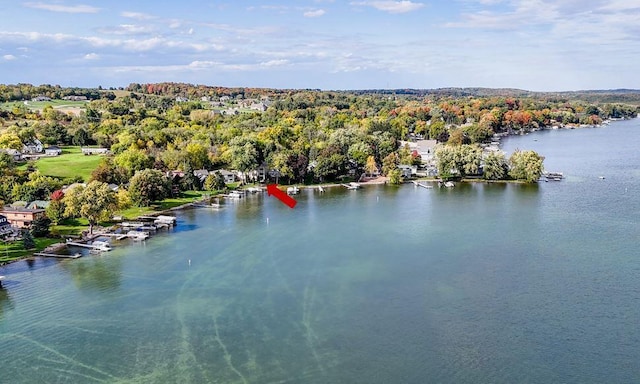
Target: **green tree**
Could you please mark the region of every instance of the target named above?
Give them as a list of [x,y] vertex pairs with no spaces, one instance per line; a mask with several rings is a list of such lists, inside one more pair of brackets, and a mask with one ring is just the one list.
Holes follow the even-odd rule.
[[388,173],[389,181],[390,184],[394,185],[398,185],[402,183],[402,173],[400,169],[399,168],[395,168]]
[[207,176],[204,183],[204,188],[209,191],[221,191],[227,188],[224,177],[218,170],[216,172]]
[[72,188],[66,192],[63,201],[66,206],[65,214],[70,217],[81,217],[87,219],[89,223],[89,233],[93,234],[93,227],[101,220],[107,220],[115,209],[117,209],[117,202],[115,192],[110,189],[106,183],[96,181],[92,181],[85,187],[79,185]]
[[153,163],[153,159],[143,151],[133,147],[132,147],[115,156],[114,161],[115,165],[120,167],[126,170],[129,176],[133,175],[136,171],[140,171],[152,167]]
[[382,171],[384,175],[389,176],[391,172],[395,169],[397,169],[399,164],[400,164],[400,159],[397,153],[393,152],[394,153],[391,153],[383,159]]
[[35,240],[34,240],[33,236],[30,231],[23,231],[22,234],[22,238],[23,246],[25,250],[30,250],[35,248],[36,246]]
[[131,178],[129,188],[128,190],[133,203],[138,206],[149,206],[152,202],[164,199],[170,195],[171,191],[170,181],[168,179],[161,171],[153,169],[144,169],[146,170],[139,171]]
[[500,152],[490,152],[484,160],[483,173],[483,177],[488,180],[502,180],[507,176],[508,172],[508,164],[504,154]]
[[535,182],[540,178],[544,170],[543,163],[543,159],[539,154],[532,150],[524,151],[516,150],[509,159],[510,169],[509,174],[513,179],[526,181],[527,182]]
[[33,237],[46,237],[50,231],[50,227],[52,220],[45,216],[33,220],[30,227],[29,231]]
[[49,204],[45,209],[47,217],[56,225],[65,218],[65,209],[66,208],[62,199],[58,200],[52,199]]

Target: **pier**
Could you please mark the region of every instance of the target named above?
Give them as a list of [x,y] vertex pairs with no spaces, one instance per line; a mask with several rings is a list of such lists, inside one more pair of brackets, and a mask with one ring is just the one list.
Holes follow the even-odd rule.
[[72,254],[74,255],[62,254],[57,254],[51,253],[39,252],[33,254],[34,256],[47,257],[57,258],[76,259],[82,257],[82,254],[78,253]]
[[427,189],[433,189],[433,186],[424,184],[417,181],[412,181],[413,185],[417,187],[421,187]]
[[96,241],[95,241],[91,244],[78,242],[70,241],[67,240],[66,244],[68,245],[86,248],[89,248],[90,250],[101,251],[110,251],[111,249],[106,242]]

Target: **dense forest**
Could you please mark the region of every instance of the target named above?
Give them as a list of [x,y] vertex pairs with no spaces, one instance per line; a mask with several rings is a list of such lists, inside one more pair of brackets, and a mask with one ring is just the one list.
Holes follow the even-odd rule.
[[[142,190],[128,198],[136,204],[149,204],[149,193],[135,176],[146,170],[145,177],[164,187],[152,195],[152,201],[178,189],[221,188],[219,173],[204,182],[192,176],[194,170],[230,169],[241,172],[241,181],[255,180],[256,168],[269,170],[268,178],[276,178],[285,183],[322,182],[380,172],[398,181],[400,164],[412,164],[423,167],[433,166],[443,178],[473,176],[489,179],[508,179],[537,180],[538,173],[526,174],[523,162],[536,162],[542,172],[542,156],[525,151],[507,160],[500,152],[487,154],[483,149],[496,135],[517,134],[545,128],[603,124],[606,120],[636,117],[640,107],[640,92],[625,90],[554,93],[539,93],[508,89],[467,88],[463,89],[338,91],[229,88],[177,83],[133,84],[121,89],[86,89],[44,85],[0,85],[0,150],[0,200],[6,204],[19,200],[49,199],[52,192],[71,182],[88,180],[57,180],[34,171],[34,166],[18,168],[8,149],[22,151],[25,145],[37,139],[47,146],[95,146],[109,149],[110,153],[93,172],[91,180]],[[438,147],[434,164],[427,164],[400,141],[437,140]],[[70,96],[84,96],[86,101],[67,108],[37,103],[33,100],[61,99]]]

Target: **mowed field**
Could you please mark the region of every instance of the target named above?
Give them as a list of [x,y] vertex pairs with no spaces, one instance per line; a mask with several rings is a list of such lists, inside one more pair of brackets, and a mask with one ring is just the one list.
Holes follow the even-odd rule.
[[92,172],[97,166],[102,158],[100,155],[83,155],[81,151],[80,147],[62,147],[62,155],[54,157],[42,157],[35,162],[35,166],[43,175],[63,178],[67,178],[81,176],[84,181],[88,181]]
[[56,100],[55,100],[49,101],[28,101],[24,102],[22,101],[6,102],[0,103],[0,110],[10,111],[17,105],[24,105],[29,109],[35,111],[42,111],[45,106],[50,105],[55,109],[66,113],[70,113],[75,115],[79,115],[81,111],[85,109],[87,102],[85,101]]

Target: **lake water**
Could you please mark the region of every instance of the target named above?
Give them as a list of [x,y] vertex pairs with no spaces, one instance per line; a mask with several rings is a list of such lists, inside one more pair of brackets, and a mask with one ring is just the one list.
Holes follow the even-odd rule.
[[123,245],[108,253],[64,261],[39,259],[15,263],[0,270],[9,279],[0,293],[0,383],[473,383],[640,383],[640,219],[640,120],[636,119],[598,128],[546,131],[504,140],[504,150],[533,149],[546,156],[546,169],[564,172],[566,180],[535,185],[463,183],[452,189],[370,186],[354,192],[334,187],[323,194],[307,190],[296,197],[298,205],[292,210],[265,194],[226,204],[221,210],[198,209],[179,212],[177,228],[140,244]]

